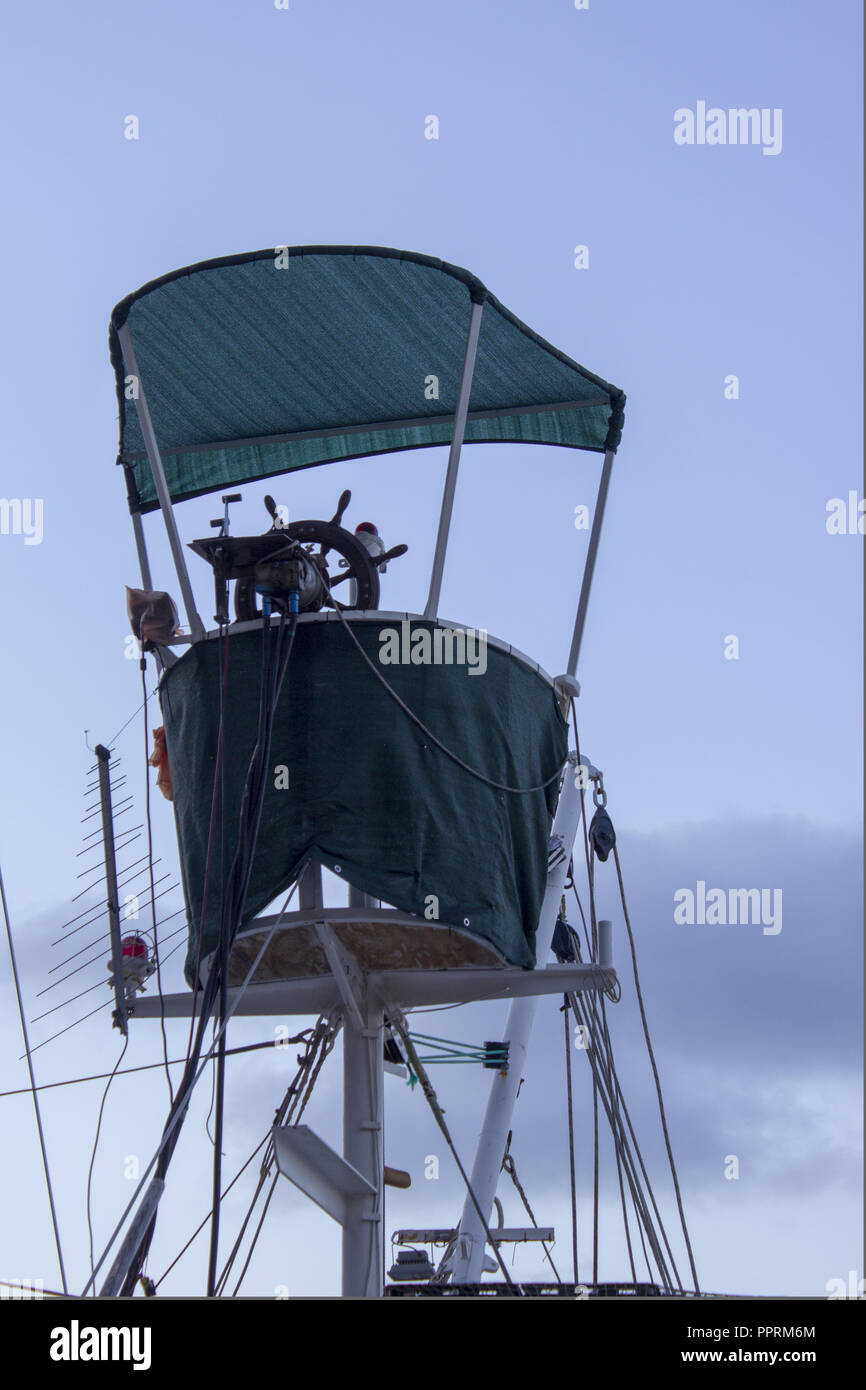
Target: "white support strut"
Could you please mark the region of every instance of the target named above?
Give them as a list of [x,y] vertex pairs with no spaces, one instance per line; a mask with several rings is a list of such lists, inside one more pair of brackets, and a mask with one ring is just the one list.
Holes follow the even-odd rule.
[[[516,998],[510,1006],[504,1036],[509,1048],[508,1069],[494,1074],[488,1103],[470,1181],[472,1190],[486,1220],[490,1219],[518,1090],[523,1075],[531,1032],[538,1003],[538,996]],[[537,959],[542,962],[549,952],[581,811],[581,800],[575,777],[576,756],[570,753],[552,832],[553,836],[560,836],[564,853],[551,869],[540,912],[536,943]],[[484,1263],[486,1235],[475,1205],[467,1192],[451,1275],[452,1283],[475,1284],[480,1282]]]
[[[124,323],[117,331],[125,366],[136,382],[135,406],[160,506],[192,636],[194,642],[205,638],[204,625],[196,609],[184,553],[174,516],[171,499],[135,353],[132,343],[128,323]],[[143,578],[149,571],[146,555],[142,556],[143,534],[139,545],[139,528],[135,528],[136,539]]]
[[461,379],[453,428],[428,598],[423,615],[431,619],[437,616],[442,581],[461,450],[464,439],[475,363],[480,332],[483,303],[472,302]]
[[368,1195],[347,1195],[342,1242],[342,1293],[344,1297],[381,1297],[384,1282],[383,1221],[384,1149],[383,1145],[384,1015],[380,1003],[367,1000],[363,1027],[359,1027],[352,1015],[346,1010],[343,1023],[343,1157],[346,1163],[366,1180],[371,1190]]

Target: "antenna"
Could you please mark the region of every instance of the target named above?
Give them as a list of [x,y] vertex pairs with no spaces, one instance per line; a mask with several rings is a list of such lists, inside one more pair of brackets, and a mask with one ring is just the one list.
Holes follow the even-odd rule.
[[112,973],[116,1007],[113,1017],[113,1023],[122,1033],[124,1037],[128,1036],[128,1013],[123,980],[122,955],[119,921],[117,880],[109,765],[112,753],[100,743],[94,750],[98,760],[98,767],[107,896],[107,906],[110,930]]

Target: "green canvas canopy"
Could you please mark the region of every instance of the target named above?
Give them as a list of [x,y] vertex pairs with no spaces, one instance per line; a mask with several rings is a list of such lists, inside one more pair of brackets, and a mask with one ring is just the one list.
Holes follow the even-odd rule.
[[[484,676],[476,680],[461,665],[388,665],[388,683],[429,729],[482,777],[472,775],[446,755],[398,709],[364,663],[339,622],[318,619],[299,623],[291,666],[274,715],[272,758],[286,769],[290,791],[268,778],[244,914],[244,926],[293,880],[308,857],[373,897],[426,921],[434,901],[436,919],[489,943],[511,964],[531,969],[535,961],[535,933],[547,879],[548,836],[558,794],[558,782],[549,780],[564,763],[569,732],[549,681],[514,653],[489,645]],[[220,646],[208,641],[195,644],[164,674],[160,692],[190,928],[186,973],[193,985],[197,960],[215,950],[219,941],[221,903],[219,857],[209,854],[211,811],[220,735]],[[226,864],[234,857],[245,776],[256,740],[262,639],[258,630],[234,634],[226,678],[222,755]],[[370,616],[351,625],[364,651],[376,662],[390,619]],[[548,785],[525,795],[508,793],[492,783],[528,788]],[[414,632],[436,625],[415,622]]]
[[152,512],[159,504],[134,403],[137,386],[123,360],[118,333],[127,324],[173,502],[288,471],[356,457],[451,443],[472,302],[484,304],[464,442],[515,442],[557,445],[598,452],[615,451],[621,436],[625,393],[579,365],[529,329],[467,271],[434,258],[384,247],[278,247],[204,262],[157,279],[120,302],[111,315],[110,342],[120,409],[119,463],[125,467],[131,512]]

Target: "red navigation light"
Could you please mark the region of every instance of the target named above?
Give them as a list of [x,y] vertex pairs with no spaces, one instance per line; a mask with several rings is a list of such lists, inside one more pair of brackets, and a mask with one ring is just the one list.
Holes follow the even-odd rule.
[[147,942],[140,936],[135,933],[122,937],[121,944],[122,955],[127,958],[136,958],[147,957],[148,953],[148,949]]

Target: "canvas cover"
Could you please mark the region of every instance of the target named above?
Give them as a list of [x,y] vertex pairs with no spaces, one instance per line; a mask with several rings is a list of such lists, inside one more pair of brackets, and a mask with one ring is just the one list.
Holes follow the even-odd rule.
[[[131,511],[145,513],[159,505],[135,407],[136,392],[143,386],[171,497],[176,502],[214,490],[337,460],[450,443],[472,302],[484,304],[465,441],[551,444],[593,451],[616,450],[622,432],[624,392],[582,367],[529,329],[466,270],[424,255],[379,247],[277,247],[191,266],[152,282],[120,302],[112,314],[109,339],[120,410],[119,461],[125,468]],[[117,330],[127,324],[141,377],[134,381],[122,357]]]
[[[546,884],[548,836],[558,794],[558,778],[544,792],[516,795],[490,788],[445,756],[398,708],[364,662],[338,620],[299,623],[294,649],[275,716],[269,777],[243,926],[291,883],[308,856],[376,899],[427,920],[434,899],[440,922],[462,928],[492,944],[512,964],[528,968],[535,964],[534,934]],[[544,781],[564,765],[568,731],[549,682],[516,655],[487,645],[484,675],[457,665],[388,665],[381,668],[397,693],[444,745],[491,780],[514,787],[531,787]],[[190,929],[186,974],[191,984],[198,951],[220,711],[220,642],[204,641],[194,645],[162,677],[161,700]],[[230,636],[224,734],[226,865],[234,853],[241,795],[258,725],[262,633],[252,630]],[[220,912],[219,834],[217,830],[204,920],[203,957],[218,944]],[[386,617],[352,622],[352,630],[374,662],[382,649],[381,633],[392,624]],[[412,630],[435,625],[412,619]]]

